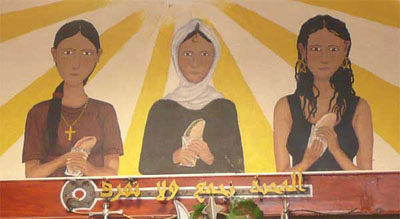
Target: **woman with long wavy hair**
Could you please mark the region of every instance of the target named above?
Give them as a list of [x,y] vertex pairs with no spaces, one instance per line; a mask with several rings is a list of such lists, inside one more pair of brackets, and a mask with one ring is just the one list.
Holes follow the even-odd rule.
[[[297,41],[298,57],[295,70],[295,77],[298,84],[294,94],[283,97],[277,103],[274,110],[274,149],[277,171],[292,171],[301,169],[311,171],[344,170],[355,170],[372,169],[373,128],[372,126],[371,111],[367,101],[357,96],[352,86],[354,78],[349,57],[351,45],[351,39],[345,23],[328,15],[319,15],[310,19],[302,25]],[[327,114],[331,115],[332,125],[324,125],[318,126],[318,122]],[[356,156],[356,162],[352,161]]]

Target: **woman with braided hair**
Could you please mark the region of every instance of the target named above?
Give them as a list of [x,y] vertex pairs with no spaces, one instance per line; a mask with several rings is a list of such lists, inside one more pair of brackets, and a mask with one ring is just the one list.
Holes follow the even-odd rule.
[[[295,70],[295,77],[298,84],[294,94],[283,97],[277,103],[274,110],[274,149],[277,171],[292,171],[300,169],[311,171],[346,170],[355,170],[372,169],[373,130],[372,126],[371,111],[367,101],[357,96],[352,86],[354,78],[349,57],[351,45],[351,39],[345,23],[328,15],[319,15],[310,19],[302,25],[297,41],[298,57]],[[326,125],[318,126],[318,121],[327,114],[332,117],[332,125]],[[352,163],[355,156],[357,161]],[[292,156],[292,164],[289,157]]]
[[[96,66],[102,53],[98,32],[92,24],[83,20],[76,20],[63,25],[56,34],[51,52],[58,71],[63,81],[56,89],[52,99],[37,104],[29,111],[26,122],[23,155],[26,177],[39,177],[72,175],[76,176],[85,175],[117,175],[119,164],[119,156],[123,154],[122,142],[118,122],[114,108],[111,104],[90,98],[85,94],[84,86]],[[73,148],[83,150],[74,152]],[[66,171],[66,167],[72,171]]]

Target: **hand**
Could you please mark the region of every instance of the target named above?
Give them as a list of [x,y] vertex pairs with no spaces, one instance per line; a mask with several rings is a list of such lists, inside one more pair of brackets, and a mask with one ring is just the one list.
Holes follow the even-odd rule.
[[305,152],[303,158],[302,162],[304,162],[308,168],[307,169],[313,165],[320,157],[323,151],[324,146],[323,145],[322,141],[318,139],[314,139],[311,144],[311,147],[307,147]]
[[86,160],[88,155],[82,152],[78,151],[72,151],[64,154],[60,157],[61,159],[62,167],[66,166],[68,160],[75,159],[82,159]]
[[316,136],[322,138],[326,139],[327,141],[328,146],[328,150],[333,154],[340,150],[341,150],[339,146],[336,132],[331,128],[326,126],[322,126],[324,127],[319,127],[316,132]]
[[210,165],[213,163],[214,159],[214,157],[210,150],[208,145],[205,141],[196,139],[196,140],[191,141],[189,145],[188,144],[188,148],[193,149],[193,150],[200,158],[202,160],[208,165]]
[[173,155],[173,162],[174,164],[179,163],[184,166],[192,166],[194,165],[194,161],[199,158],[197,154],[196,154],[194,150],[187,148],[189,149],[184,149],[180,148],[174,152]]
[[86,159],[85,157],[74,157],[67,160],[67,168],[75,169],[80,170],[83,175],[86,176],[91,175],[91,170],[95,169],[94,168],[94,166],[89,163]]
[[75,143],[74,147],[84,149],[89,151],[93,148],[97,141],[97,138],[94,136],[86,136],[82,138]]

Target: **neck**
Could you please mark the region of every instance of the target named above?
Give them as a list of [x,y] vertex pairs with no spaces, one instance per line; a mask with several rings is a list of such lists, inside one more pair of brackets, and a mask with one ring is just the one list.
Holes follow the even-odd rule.
[[319,98],[330,98],[332,97],[334,93],[334,89],[331,86],[329,80],[314,80],[314,84],[318,89],[320,93]]
[[65,83],[64,86],[64,93],[62,101],[62,105],[70,107],[79,107],[86,103],[88,97],[84,90],[83,85],[84,84],[74,85],[69,85]]

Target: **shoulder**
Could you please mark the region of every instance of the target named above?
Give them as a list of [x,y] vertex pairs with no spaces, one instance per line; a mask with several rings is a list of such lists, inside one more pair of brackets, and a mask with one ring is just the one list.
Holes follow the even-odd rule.
[[165,99],[159,99],[161,100],[157,100],[152,106],[152,108],[170,107],[172,106],[179,105],[176,101]]
[[156,111],[172,109],[179,107],[181,107],[178,103],[172,100],[163,99],[159,99],[161,100],[156,101],[152,106],[150,110],[151,111]]
[[214,105],[218,105],[220,107],[232,108],[236,108],[235,104],[231,101],[232,100],[222,98],[220,99],[216,99],[210,102],[208,105],[212,106]]
[[222,99],[216,99],[212,101],[201,110],[206,111],[215,111],[222,112],[225,114],[229,113],[234,114],[236,114],[236,107],[234,103],[230,100],[220,98]]
[[369,103],[364,99],[360,97],[356,107],[355,115],[358,116],[366,116],[371,115],[371,109]]
[[281,112],[282,110],[287,111],[289,110],[289,102],[288,100],[289,96],[284,96],[279,99],[275,105],[274,110],[274,112]]
[[111,113],[115,113],[115,109],[114,109],[113,105],[107,102],[95,99],[91,99],[91,97],[89,100],[88,111],[96,111],[99,113],[103,113],[107,114]]
[[36,104],[32,107],[28,113],[28,115],[34,115],[47,114],[48,112],[48,111],[50,104],[51,100],[47,100]]

